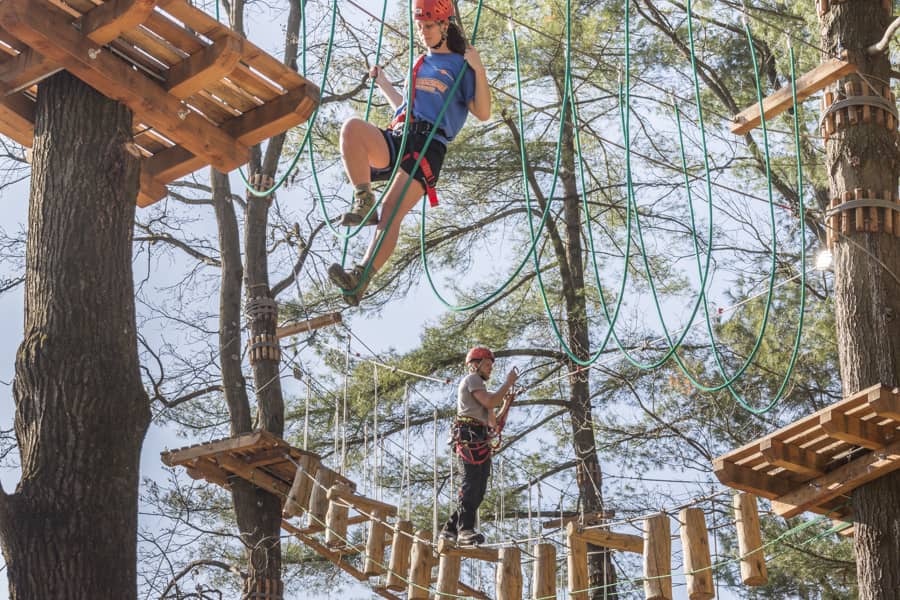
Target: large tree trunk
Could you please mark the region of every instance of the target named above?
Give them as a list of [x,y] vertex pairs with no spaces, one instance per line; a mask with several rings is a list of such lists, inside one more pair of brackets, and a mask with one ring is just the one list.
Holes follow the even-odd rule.
[[[568,320],[567,342],[575,355],[582,361],[589,359],[591,353],[584,278],[584,255],[582,243],[582,206],[577,187],[574,132],[570,119],[566,122],[562,151],[563,174],[561,178],[564,190],[565,256],[559,263],[566,265],[563,269],[566,309]],[[604,509],[602,490],[602,472],[596,448],[588,373],[577,371],[578,365],[570,360],[569,369],[576,374],[570,377],[570,415],[576,464],[576,477],[583,510],[587,513],[601,513]],[[592,598],[599,600],[616,596],[616,575],[609,550],[590,545],[588,569]],[[564,103],[562,114],[567,116],[570,111],[569,103]]]
[[0,530],[12,600],[130,599],[136,597],[136,548],[140,449],[150,418],[149,401],[140,381],[132,277],[132,231],[139,180],[139,160],[127,151],[131,142],[132,114],[63,71],[40,84],[37,102],[27,248],[24,338],[17,354],[14,393],[16,405],[15,424],[23,472],[15,494],[3,497],[0,503]]
[[[900,383],[900,286],[894,274],[900,272],[900,245],[891,234],[854,232],[838,237],[834,249],[836,325],[843,392],[845,396],[879,382],[896,387]],[[858,580],[861,600],[900,599],[900,488],[900,471],[857,489],[853,494]],[[845,192],[858,188],[896,193],[900,163],[895,132],[873,122],[852,126],[831,137],[826,145],[826,170],[830,175],[831,198],[838,198]],[[892,17],[881,0],[858,0],[848,4],[834,4],[822,17],[823,47],[832,54],[849,48],[849,60],[857,65],[868,81],[880,86],[891,79],[889,58],[883,54],[871,56],[863,49],[879,40]]]

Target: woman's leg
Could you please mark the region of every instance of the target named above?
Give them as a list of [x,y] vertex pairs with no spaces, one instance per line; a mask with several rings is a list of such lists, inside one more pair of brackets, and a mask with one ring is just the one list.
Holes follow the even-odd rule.
[[[408,214],[425,193],[425,189],[421,182],[415,180],[411,182],[405,194],[401,197],[401,192],[409,177],[402,169],[398,169],[397,174],[383,202],[381,218],[377,226],[376,233],[363,259],[363,265],[372,260],[372,271],[378,271],[387,261],[396,247],[403,218]],[[384,238],[376,254],[377,240]],[[399,203],[399,208],[391,221],[391,216]]]
[[340,149],[345,170],[350,181],[355,186],[371,183],[370,168],[381,169],[388,167],[390,159],[390,152],[381,130],[375,126],[359,118],[351,118],[344,122],[341,130],[340,141]]

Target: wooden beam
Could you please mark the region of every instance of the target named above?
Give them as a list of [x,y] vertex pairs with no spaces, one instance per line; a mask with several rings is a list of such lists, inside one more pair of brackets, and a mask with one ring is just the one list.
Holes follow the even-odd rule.
[[290,491],[290,486],[281,480],[260,469],[248,466],[245,462],[228,454],[222,454],[216,457],[216,460],[220,466],[229,471],[252,483],[258,487],[283,498],[287,497]]
[[140,188],[137,200],[137,206],[143,208],[151,205],[161,200],[168,195],[168,190],[165,185],[150,175],[146,169],[147,159],[142,159],[142,167],[140,177]]
[[584,542],[600,547],[608,548],[616,550],[641,554],[644,550],[644,542],[643,537],[634,535],[615,533],[605,529],[582,529],[577,523],[571,522],[567,524],[566,528],[568,536],[576,536]]
[[226,37],[201,51],[172,66],[167,75],[166,87],[169,93],[178,98],[183,99],[188,98],[197,92],[217,82],[232,72],[239,62],[243,49],[242,42],[239,38],[231,37]]
[[383,513],[389,516],[396,516],[398,512],[397,507],[377,500],[354,494],[350,489],[343,486],[333,486],[328,490],[327,499],[331,501],[342,500],[350,505],[354,508],[372,513]]
[[[815,68],[796,80],[797,101],[800,102],[828,85],[857,70],[857,66],[845,61],[832,58],[821,63]],[[767,122],[790,108],[793,104],[791,84],[787,84],[763,100],[763,108]],[[737,134],[745,134],[761,124],[761,118],[759,103],[755,103],[734,117],[731,132]]]
[[284,442],[266,431],[257,431],[229,438],[211,441],[206,443],[161,453],[161,460],[168,466],[174,466],[196,458],[236,450],[245,450],[267,445],[273,445],[280,442],[287,448],[291,448]]
[[714,471],[717,477],[724,485],[771,499],[782,495],[788,492],[792,486],[791,482],[745,467],[737,465],[721,458],[714,460]]
[[816,477],[824,474],[824,469],[827,459],[821,455],[793,444],[770,438],[764,438],[760,443],[760,451],[769,463],[809,477]]
[[340,312],[335,312],[297,323],[280,327],[276,329],[276,338],[280,339],[284,337],[301,333],[307,333],[325,326],[340,323],[342,322],[342,316]]
[[82,34],[98,44],[105,45],[119,37],[122,32],[135,28],[144,22],[154,10],[157,0],[106,0],[103,4],[92,9],[83,15],[79,20]]
[[562,518],[552,519],[542,523],[542,528],[549,529],[564,527],[571,522],[579,522],[584,526],[600,524],[605,520],[612,519],[615,515],[615,511],[607,510],[590,513],[585,513],[583,520],[581,514],[573,514]]
[[63,69],[59,66],[31,48],[24,48],[19,54],[0,63],[0,86],[5,94],[12,94],[27,89],[39,81]]
[[864,421],[856,417],[834,412],[827,412],[820,417],[820,425],[829,436],[852,444],[875,450],[883,447],[892,439],[897,438],[898,433],[895,425],[886,427],[878,425],[871,421]]
[[868,402],[873,411],[879,416],[892,419],[900,423],[900,394],[897,390],[893,390],[883,386],[882,387],[871,391],[868,395]]
[[458,582],[458,591],[467,598],[474,598],[478,600],[491,600],[491,597],[489,595],[482,591],[472,587],[462,582]]
[[12,95],[0,98],[0,132],[23,146],[32,147],[34,134],[34,120],[35,102],[23,93],[17,93]]
[[[244,144],[253,145],[306,121],[310,116],[318,103],[318,88],[310,84],[291,91],[270,102],[223,123],[222,130]],[[156,154],[148,160],[148,170],[161,181],[169,182],[184,176],[206,165],[203,159],[192,154],[189,148],[178,145],[166,149]]]
[[491,548],[482,548],[474,546],[465,546],[461,547],[445,539],[440,539],[438,542],[437,551],[439,555],[456,556],[476,559],[491,562],[499,562],[499,553],[497,549]]
[[157,84],[94,42],[86,38],[70,25],[65,15],[56,10],[40,7],[26,0],[6,0],[0,4],[0,25],[41,54],[65,67],[71,73],[113,100],[121,102],[133,110],[138,118],[223,172],[232,170],[249,160],[249,148],[183,105]]
[[846,495],[854,489],[864,484],[884,476],[900,468],[900,440],[885,448],[869,453],[857,459],[772,500],[773,511],[786,518],[796,516],[807,510],[839,497]]

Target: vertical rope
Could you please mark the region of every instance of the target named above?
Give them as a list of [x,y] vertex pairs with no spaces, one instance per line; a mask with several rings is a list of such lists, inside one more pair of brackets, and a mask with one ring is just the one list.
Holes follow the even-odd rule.
[[[411,499],[410,454],[408,451],[403,454],[403,476],[401,488],[401,492],[405,491],[404,497],[406,506],[405,514],[407,520],[411,520]],[[404,386],[404,447],[409,449],[410,445],[410,424],[409,401],[409,386],[407,381]]]
[[[372,483],[369,479],[370,467],[369,438],[369,426],[367,421],[363,421],[363,449],[362,476],[363,486],[368,492],[370,495],[372,492]],[[374,478],[374,469],[372,469],[373,475]]]
[[311,386],[310,377],[307,377],[305,410],[304,415],[304,425],[303,448],[304,450],[308,450],[309,421],[309,412],[311,393]]
[[381,491],[379,485],[379,460],[378,437],[378,411],[379,407],[378,388],[378,365],[373,363],[374,406],[373,417],[373,465],[374,467],[373,474],[374,498],[380,500],[381,498]]
[[[340,407],[341,403],[341,399],[336,399],[335,412],[334,439],[334,454],[338,457],[341,429],[341,412]],[[348,336],[347,343],[347,348],[345,354],[345,368],[343,388],[343,403],[345,407],[347,402],[348,384],[350,364],[350,355],[351,341]],[[344,463],[343,454],[341,456],[340,473],[343,474]]]
[[438,527],[438,470],[437,466],[438,460],[438,411],[436,405],[433,410],[434,419],[433,424],[433,526],[432,530],[435,541],[439,532]]

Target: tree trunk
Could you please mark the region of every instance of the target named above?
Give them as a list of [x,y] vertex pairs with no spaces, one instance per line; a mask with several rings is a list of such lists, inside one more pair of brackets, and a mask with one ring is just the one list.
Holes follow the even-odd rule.
[[[845,396],[879,382],[896,387],[900,383],[900,286],[894,274],[900,272],[900,245],[891,234],[854,231],[838,236],[834,247],[836,320],[842,387]],[[900,599],[900,530],[900,471],[857,489],[853,494],[858,580],[861,600]],[[851,126],[830,137],[826,145],[826,170],[829,174],[831,197],[837,198],[856,189],[871,190],[881,195],[887,190],[896,195],[900,167],[895,120],[892,131],[874,121]],[[881,88],[891,79],[889,58],[884,54],[868,55],[864,49],[879,40],[891,19],[890,11],[881,0],[859,0],[849,4],[835,4],[821,17],[823,46],[832,56],[847,48],[850,61],[857,65],[865,80]],[[875,93],[864,86],[867,94]]]
[[133,117],[127,108],[101,95],[63,71],[40,84],[37,101],[27,247],[24,338],[17,354],[14,393],[16,405],[15,427],[21,456],[22,477],[15,493],[0,500],[0,533],[8,570],[10,599],[136,599],[136,551],[140,448],[150,419],[149,401],[141,382],[138,359],[132,272],[132,232],[139,181],[139,159],[129,153]]
[[[571,121],[567,119],[562,148],[562,172],[561,181],[564,188],[565,256],[560,262],[567,266],[565,277],[565,298],[568,321],[567,341],[574,354],[582,361],[589,359],[591,353],[584,278],[584,256],[582,244],[582,209],[577,187],[574,132]],[[583,510],[587,513],[603,512],[602,473],[596,449],[588,373],[576,372],[578,365],[570,360],[568,367],[575,374],[570,377],[570,410],[576,465],[576,477]],[[588,571],[592,598],[599,600],[616,596],[616,576],[609,549],[589,545]],[[569,103],[564,101],[562,115],[568,115],[570,111]]]

